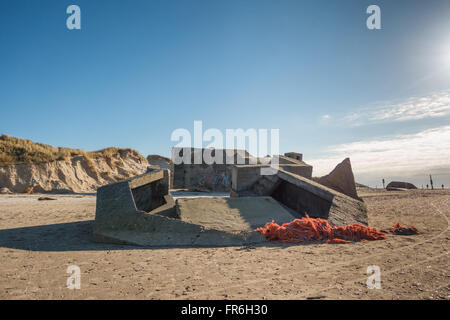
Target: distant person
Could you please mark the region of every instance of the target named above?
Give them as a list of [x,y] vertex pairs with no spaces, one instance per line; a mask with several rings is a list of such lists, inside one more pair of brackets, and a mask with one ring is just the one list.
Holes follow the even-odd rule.
[[429,185],[428,184],[426,185],[427,189],[429,189]]
[[444,184],[442,184],[442,189],[444,189]]

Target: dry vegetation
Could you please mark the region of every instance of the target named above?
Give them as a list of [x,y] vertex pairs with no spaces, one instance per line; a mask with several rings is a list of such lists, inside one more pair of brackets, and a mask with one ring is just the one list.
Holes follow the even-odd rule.
[[34,142],[30,140],[12,137],[5,135],[0,135],[0,166],[15,164],[30,163],[44,163],[59,160],[64,160],[68,161],[71,157],[78,156],[83,156],[88,163],[92,163],[92,159],[101,158],[111,159],[113,155],[118,154],[122,155],[126,153],[130,153],[144,161],[146,159],[136,151],[131,149],[123,149],[112,147],[96,151],[88,152],[79,149],[75,149],[60,147],[54,147],[52,146]]

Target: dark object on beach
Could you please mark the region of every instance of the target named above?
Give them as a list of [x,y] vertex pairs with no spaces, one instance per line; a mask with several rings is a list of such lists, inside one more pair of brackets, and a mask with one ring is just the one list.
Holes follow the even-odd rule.
[[390,233],[398,235],[414,235],[419,233],[418,229],[414,226],[410,225],[412,226],[401,225],[400,221],[399,223],[398,221],[392,228],[388,229],[380,230],[382,232],[386,233]]
[[8,188],[4,187],[0,187],[0,194],[12,194],[12,193]]
[[416,189],[418,188],[414,185],[410,183],[406,182],[392,181],[386,187],[387,190],[391,190],[406,189]]
[[45,197],[39,197],[38,199],[39,201],[50,200],[57,200],[55,198]]

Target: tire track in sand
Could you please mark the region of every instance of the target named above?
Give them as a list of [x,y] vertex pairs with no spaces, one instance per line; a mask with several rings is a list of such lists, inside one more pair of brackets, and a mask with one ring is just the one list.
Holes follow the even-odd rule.
[[[363,257],[357,258],[344,262],[332,265],[332,270],[334,270],[354,264],[359,261],[363,261],[368,259],[372,259],[376,257],[383,256],[387,254],[391,256],[395,253],[401,250],[404,251],[430,242],[444,235],[450,229],[450,221],[447,215],[440,210],[435,204],[434,201],[429,201],[430,206],[434,207],[436,213],[443,217],[447,224],[446,228],[436,235],[416,243],[389,250],[389,252],[384,251],[382,252],[376,253]],[[188,298],[193,298],[199,296],[209,296],[215,293],[226,292],[231,289],[244,288],[250,285],[265,282],[272,282],[274,275],[270,275],[270,278],[260,278],[239,283],[224,287],[213,289],[206,292],[205,291],[189,294]],[[316,267],[305,269],[301,271],[284,274],[284,276],[291,277],[311,273],[312,271],[316,272],[329,270],[331,266],[327,265],[322,267]],[[339,286],[331,286],[316,292],[322,292],[337,288]],[[345,282],[346,283],[354,282],[359,280],[352,279]],[[450,208],[448,199],[444,205],[448,208]],[[435,256],[428,259],[436,259],[439,258]],[[404,268],[406,266],[401,266],[395,270]],[[449,254],[447,252],[438,257]],[[367,280],[367,276],[363,278]],[[392,271],[388,273],[395,272]]]

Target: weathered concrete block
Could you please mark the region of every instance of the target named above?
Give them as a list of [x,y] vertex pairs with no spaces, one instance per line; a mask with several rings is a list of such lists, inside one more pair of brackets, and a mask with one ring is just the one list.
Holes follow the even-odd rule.
[[[252,156],[244,150],[216,149],[207,149],[189,148],[185,150],[182,148],[174,148],[173,154],[181,157],[186,156],[185,158],[189,163],[174,165],[174,173],[173,186],[176,190],[184,188],[197,191],[219,191],[217,192],[230,191],[232,188],[231,184],[233,168],[236,165],[240,166],[244,165],[250,167],[263,165],[263,158],[257,158]],[[276,156],[281,168],[287,171],[309,178],[311,178],[313,167],[303,162],[301,154],[295,153],[294,157],[280,156]],[[203,156],[205,153],[220,161],[220,163],[214,163],[210,164],[205,162]],[[194,163],[197,156],[197,162],[200,158],[202,163]],[[274,161],[275,157],[271,157],[270,161]],[[186,150],[186,154],[182,153]]]
[[232,180],[231,184],[232,190],[239,193],[239,192],[250,189],[250,187],[254,185],[261,177],[261,167],[269,167],[269,165],[235,165],[232,170]]
[[309,165],[302,161],[302,154],[291,152],[293,153],[286,153],[285,156],[278,156],[279,165],[283,170],[305,177],[309,179],[312,177],[312,172],[313,166]]
[[333,169],[329,174],[324,176],[320,178],[317,182],[323,185],[345,194],[357,200],[361,200],[357,194],[355,181],[351,165],[350,159],[346,158]]
[[[187,189],[195,191],[209,191],[220,192],[229,191],[231,187],[231,177],[232,167],[237,163],[248,164],[253,162],[257,163],[257,159],[252,157],[244,150],[212,149],[188,148],[173,148],[173,155],[184,159],[184,163],[174,165],[174,171],[173,188],[178,189]],[[214,163],[210,163],[207,157],[212,157],[211,160],[215,159]]]
[[303,155],[303,154],[295,152],[287,152],[289,153],[285,153],[284,156],[287,157],[300,161],[302,161]]

